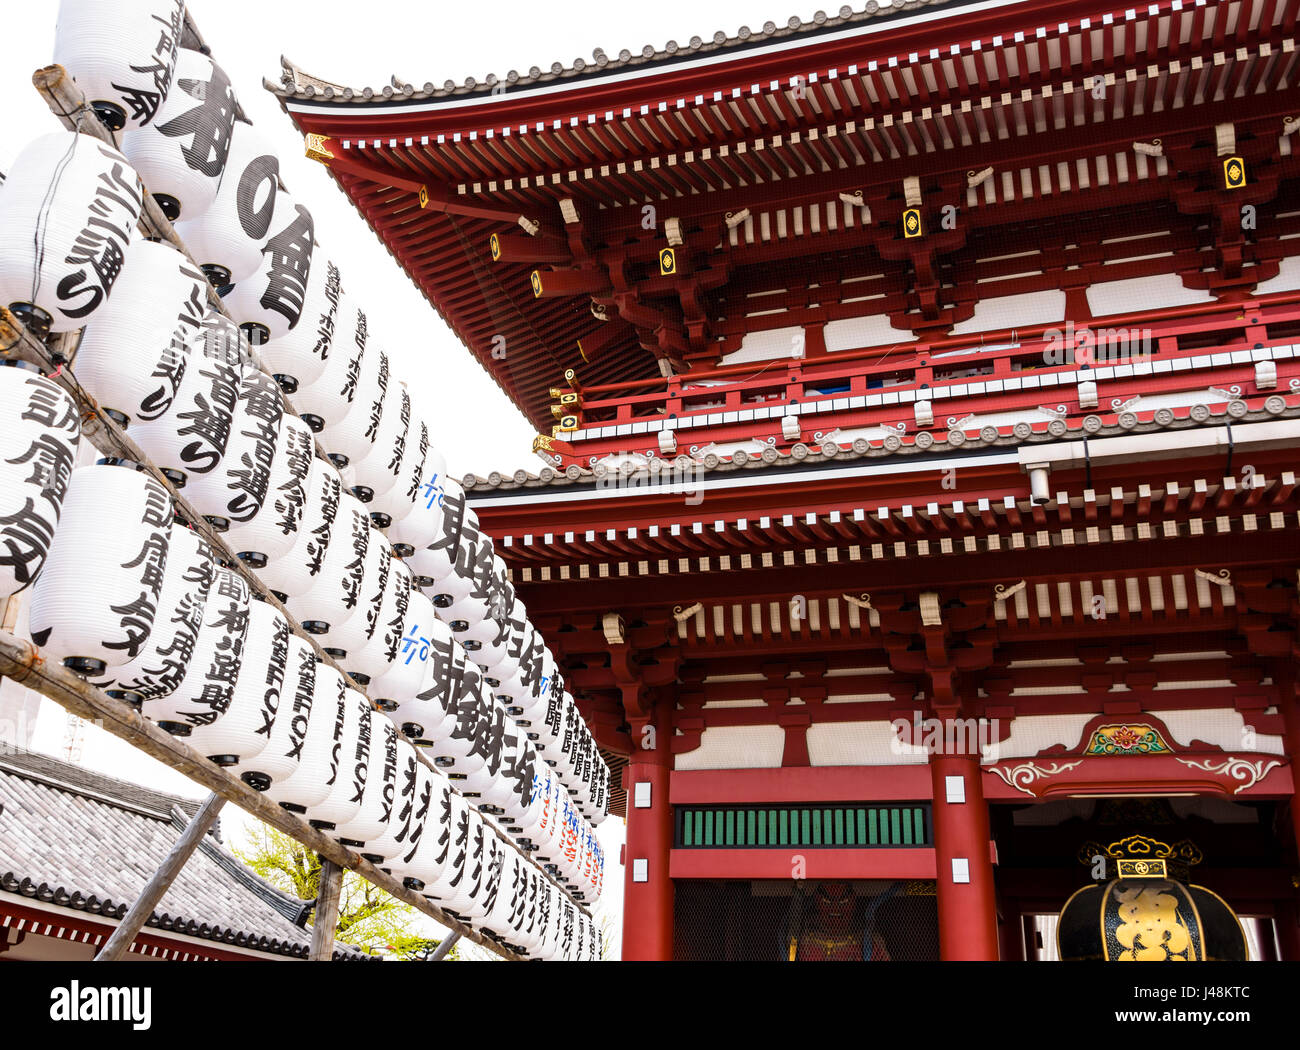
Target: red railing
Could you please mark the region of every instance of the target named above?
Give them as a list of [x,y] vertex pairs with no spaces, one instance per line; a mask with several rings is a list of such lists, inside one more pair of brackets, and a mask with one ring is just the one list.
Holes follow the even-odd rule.
[[[729,365],[673,377],[583,387],[580,429],[681,419],[764,407],[806,405],[886,391],[921,391],[974,380],[993,380],[1024,374],[1075,371],[1086,359],[1085,326],[1036,325],[1024,330],[1004,329],[971,336],[952,336],[926,342],[819,354],[811,357]],[[1118,332],[1136,335],[1118,359],[1111,348],[1096,351],[1092,362],[1098,366],[1136,359],[1158,360],[1195,355],[1211,349],[1229,351],[1300,341],[1300,292],[1288,292],[1236,304],[1217,303],[1113,316],[1086,328],[1095,337]],[[656,446],[654,432],[638,435],[594,437],[580,434],[566,442],[567,434],[559,433],[556,448],[564,461],[587,464],[593,456]],[[755,420],[687,427],[680,435],[696,445],[708,440],[744,440]],[[838,425],[864,425],[862,411],[809,414],[821,431]],[[1184,373],[1161,373],[1136,384],[1153,390],[1189,387]],[[872,412],[871,424],[912,418],[911,402]],[[1044,389],[1039,399],[1068,400],[1066,386]],[[764,434],[779,425],[762,420]],[[1032,389],[1019,400],[1034,400]],[[1202,373],[1190,386],[1203,385]]]

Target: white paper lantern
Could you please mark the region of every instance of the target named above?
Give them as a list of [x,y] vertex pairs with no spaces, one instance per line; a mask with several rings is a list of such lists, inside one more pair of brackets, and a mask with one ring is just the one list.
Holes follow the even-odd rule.
[[354,297],[344,290],[338,305],[337,321],[325,366],[314,380],[301,382],[295,395],[295,404],[303,418],[318,432],[341,421],[353,410],[363,369],[367,367],[367,351],[369,346],[368,323],[365,312],[360,309]]
[[431,799],[426,794],[423,807],[419,795],[422,786],[427,792],[431,789],[429,772],[421,763],[414,747],[407,741],[398,737],[394,728],[392,736],[394,742],[395,764],[394,796],[388,807],[388,818],[381,833],[366,843],[366,851],[384,858],[384,869],[394,873],[390,862],[399,861],[417,847]]
[[138,239],[128,247],[122,273],[109,300],[89,321],[78,344],[75,371],[77,379],[119,425],[127,426],[134,420],[150,421],[168,412],[188,363],[190,349],[207,312],[206,289],[203,276],[183,255],[167,244]]
[[143,205],[143,190],[135,171],[121,153],[89,136],[68,132],[58,132],[32,140],[21,152],[0,188],[0,305],[7,305],[34,333],[65,332],[80,328],[107,302],[117,279]]
[[205,607],[193,654],[179,686],[165,696],[145,700],[141,710],[146,716],[174,735],[188,737],[198,727],[207,726],[224,717],[231,707],[242,662],[249,626],[251,594],[245,579],[228,569],[219,568],[215,574]]
[[503,760],[499,784],[490,801],[501,809],[505,819],[511,827],[521,827],[522,822],[528,815],[532,806],[533,786],[542,762],[525,731],[517,727],[507,730],[507,747]]
[[[499,557],[490,554],[490,546],[479,544],[473,562],[457,569],[458,573],[470,576],[474,585],[471,594],[456,599],[438,612],[447,621],[462,644],[475,655],[475,661],[482,666],[495,666],[507,656],[510,633],[509,614],[514,602],[514,594],[505,565]],[[461,551],[469,551],[470,547],[463,543]],[[491,653],[480,651],[490,647]]]
[[243,281],[254,273],[262,262],[262,250],[272,233],[272,222],[279,189],[280,162],[271,145],[248,124],[235,123],[224,172],[213,203],[200,216],[176,223],[176,232],[215,287],[219,288]]
[[230,314],[249,336],[250,343],[257,346],[282,337],[304,325],[311,326],[313,318],[305,314],[310,276],[316,254],[314,221],[310,211],[283,190],[275,198],[269,234],[261,250],[261,259],[253,273],[235,285],[223,300]]
[[555,957],[558,947],[558,904],[559,896],[558,892],[549,880],[543,879],[540,885],[536,910],[536,944],[530,953],[532,958],[542,961],[548,961]]
[[[395,659],[384,673],[371,679],[368,691],[380,707],[395,712],[405,704],[416,699],[426,685],[429,663],[433,656],[433,624],[437,622],[431,603],[425,596],[417,591],[411,591],[408,596],[406,609],[396,635]],[[385,646],[392,635],[385,634]]]
[[416,549],[406,560],[416,574],[430,582],[420,585],[437,607],[444,607],[457,597],[469,594],[473,583],[455,574],[462,532],[467,525],[476,530],[477,519],[472,509],[467,506],[463,486],[447,477],[442,484],[441,507],[435,537],[425,547]]
[[[372,528],[358,501],[345,493],[343,499],[350,515],[360,515],[360,525],[356,516],[344,519],[351,521],[351,553],[345,561],[339,589],[327,578],[324,582],[319,607],[311,615],[312,620],[322,620],[329,625],[321,644],[335,659],[344,661],[367,644],[378,624],[378,615],[392,561],[391,551],[381,534]],[[326,555],[326,568],[321,575],[328,569],[337,535]],[[309,607],[317,605],[317,599],[309,596],[306,603]]]
[[403,478],[403,466],[407,453],[407,443],[411,421],[411,398],[404,385],[390,379],[389,387],[375,440],[368,453],[355,462],[357,483],[370,491],[372,497],[367,502],[377,528],[386,529],[391,523],[391,515],[379,508],[387,505],[385,499]]
[[216,570],[213,550],[207,541],[183,522],[173,521],[168,532],[168,556],[153,629],[139,656],[113,671],[111,676],[95,683],[115,698],[138,702],[168,695],[181,685],[194,654],[206,604]]
[[462,761],[458,756],[455,765],[446,767],[450,773],[464,771],[465,778],[459,785],[462,792],[472,799],[481,812],[497,816],[504,812],[493,800],[498,797],[505,797],[507,790],[504,784],[499,786],[508,747],[513,746],[515,728],[499,704],[485,697],[486,715],[481,714],[476,730],[477,735],[470,753],[466,758],[473,761],[462,766]]
[[531,848],[537,846],[549,837],[548,815],[552,810],[551,802],[555,788],[553,772],[539,758],[535,758],[527,808],[510,824],[519,843]]
[[81,674],[102,674],[105,668],[121,666],[140,655],[148,641],[156,617],[168,555],[168,535],[173,513],[171,499],[161,485],[132,465],[102,464],[73,470],[56,534],[43,570],[33,587],[30,611],[30,635],[47,660],[57,660]]
[[[465,625],[457,630],[464,631],[468,625],[481,622],[490,612],[494,589],[494,552],[491,539],[482,530],[472,510],[466,507],[460,528],[451,571],[440,577],[432,589],[434,604],[448,622],[463,621]],[[444,521],[449,516],[445,510]]]
[[437,757],[436,762],[454,780],[482,768],[494,753],[499,764],[500,735],[504,732],[504,710],[487,695],[480,671],[467,662],[463,674],[460,691],[455,700],[454,711],[448,711],[453,719],[443,726],[444,731],[430,747]]
[[101,121],[112,130],[141,126],[151,121],[169,92],[183,26],[184,0],[61,0],[56,26],[53,61],[67,69]]
[[[355,345],[356,310],[351,313],[352,326],[344,325],[340,309],[344,302],[339,269],[331,259],[317,257],[308,276],[305,300],[299,322],[279,337],[261,342],[258,348],[259,357],[287,393],[293,394],[318,380],[326,370],[339,331]],[[262,339],[261,324],[256,322],[249,326],[258,339]]]
[[540,635],[525,617],[518,621],[518,630],[512,634],[508,655],[510,659],[508,665],[501,666],[492,676],[499,682],[493,691],[507,707],[509,713],[521,724],[528,724],[524,709],[532,707],[541,688],[541,653],[543,646]]
[[[481,818],[448,781],[445,795],[441,795],[442,811],[436,813],[440,832],[437,838],[429,843],[429,848],[420,850],[412,866],[414,876],[424,883],[422,894],[437,903],[454,895],[475,863],[475,837],[473,832],[475,820],[481,828]],[[436,844],[439,848],[438,855],[434,855],[431,847]],[[444,832],[447,840],[442,842]]]
[[293,718],[289,724],[289,757],[298,759],[298,767],[285,779],[275,779],[265,795],[289,811],[305,815],[308,809],[323,804],[329,797],[336,781],[337,763],[346,725],[348,697],[345,679],[338,671],[319,661],[309,646],[298,652],[298,682],[293,699]]
[[372,527],[369,538],[368,565],[375,569],[366,576],[362,613],[365,618],[365,635],[354,643],[344,662],[344,669],[362,686],[368,686],[375,675],[384,673],[391,664],[390,656],[395,659],[406,608],[409,603],[411,576],[409,570],[392,553],[391,547],[381,533]]
[[604,759],[598,756],[597,759],[595,789],[593,797],[593,803],[594,811],[591,818],[593,824],[598,826],[608,817],[610,772]]
[[499,874],[486,888],[484,903],[486,914],[482,917],[481,924],[500,943],[509,945],[515,931],[512,921],[517,911],[521,911],[526,895],[527,880],[525,863],[516,851],[505,847],[501,855],[502,859]]
[[0,598],[6,598],[30,585],[42,570],[51,548],[70,481],[80,439],[79,413],[72,399],[30,363],[0,362],[0,460]]
[[390,364],[388,354],[380,347],[367,353],[355,397],[351,408],[339,422],[325,427],[321,434],[321,443],[330,453],[350,464],[359,464],[374,449],[388,401],[388,393],[390,382]]
[[[351,821],[360,810],[368,771],[369,748],[360,749],[363,722],[369,728],[369,719],[374,710],[364,695],[345,685],[341,721],[336,722],[327,781],[330,791],[323,801],[308,806],[306,812],[310,825],[322,830],[332,830]],[[323,664],[318,667],[318,675],[329,667]]]
[[[337,507],[327,536],[313,553],[319,565],[307,589],[297,594],[290,593],[285,604],[292,615],[310,632],[323,635],[332,630],[340,631],[358,613],[371,531],[368,520],[359,502],[347,492],[341,492],[337,499]],[[364,634],[364,616],[361,630]]]
[[[372,518],[391,538],[393,529],[415,511],[417,501],[422,498],[421,489],[425,464],[430,449],[427,424],[412,408],[403,444],[400,471],[393,485],[385,492],[376,492],[370,506]],[[399,556],[407,557],[414,549],[407,546],[399,548],[395,542],[394,547]]]
[[[266,746],[253,758],[242,758],[233,771],[252,786],[268,794],[273,784],[286,781],[297,772],[306,746],[315,701],[316,657],[314,650],[306,641],[289,633],[286,642],[287,652],[282,680],[275,682],[271,675],[273,665],[268,667],[266,687],[268,698],[273,687],[276,692],[276,710]],[[287,622],[280,616],[280,621],[287,628]]]
[[371,708],[362,724],[355,757],[356,768],[353,772],[365,780],[359,811],[349,821],[336,824],[333,835],[344,845],[364,850],[362,855],[376,863],[386,859],[377,849],[387,829],[397,792],[397,730],[388,718]]
[[247,524],[257,516],[268,496],[271,472],[284,409],[279,389],[271,378],[250,366],[244,370],[224,456],[216,469],[191,477],[187,484],[185,495],[190,504],[222,532],[236,524]]
[[[399,659],[408,612],[411,604],[413,577],[409,569],[398,559],[393,557],[391,548],[379,533],[372,531],[371,541],[381,549],[382,562],[378,582],[383,581],[378,609],[366,614],[375,618],[367,642],[349,653],[343,668],[356,680],[367,686],[369,695],[382,710],[394,710],[397,704],[388,702],[390,698],[375,691],[376,679],[383,678]],[[406,675],[406,680],[415,682],[409,692],[417,691],[423,680],[423,661]]]
[[410,506],[399,501],[400,514],[385,502],[377,502],[377,508],[390,513],[393,520],[386,532],[397,553],[408,560],[418,551],[426,547],[436,539],[441,522],[443,490],[446,468],[445,460],[431,443],[427,422],[422,422],[418,445],[424,451],[408,483],[406,495],[410,495]]
[[150,124],[123,133],[121,148],[168,219],[196,219],[212,205],[222,180],[236,117],[237,99],[226,72],[198,51],[181,48],[177,54],[171,89]]
[[146,421],[137,420],[131,428],[131,437],[154,464],[170,472],[174,480],[185,484],[218,470],[226,453],[244,373],[249,367],[242,355],[242,345],[238,331],[226,318],[212,311],[207,314],[187,358],[183,374],[169,408],[157,418]]
[[[423,893],[430,885],[436,884],[454,856],[452,845],[455,835],[456,801],[459,797],[443,774],[428,769],[421,763],[419,776],[427,779],[429,791],[427,809],[423,818],[423,829],[413,852],[409,851],[391,860],[390,864],[394,875],[402,879],[411,888]],[[424,784],[423,778],[417,792],[420,804],[424,805]],[[465,803],[460,799],[461,811],[465,811]]]
[[254,599],[250,602],[247,629],[240,657],[239,672],[227,707],[215,720],[194,726],[187,742],[219,765],[233,766],[242,764],[245,768],[244,782],[261,791],[271,782],[269,776],[255,761],[269,743],[287,675],[290,632],[288,621],[273,607],[263,601]]
[[452,847],[455,852],[450,875],[447,871],[432,886],[425,886],[424,894],[435,899],[442,908],[463,921],[468,921],[482,914],[482,894],[489,876],[489,865],[497,855],[495,836],[477,812],[467,804],[463,814],[457,813]]
[[293,414],[286,412],[282,416],[270,468],[266,494],[257,513],[247,522],[232,524],[225,535],[225,543],[247,564],[257,570],[289,553],[298,541],[307,505],[308,489],[314,457],[313,438],[309,427]]
[[[510,823],[506,807],[515,805],[520,789],[518,781],[518,765],[527,760],[527,754],[521,755],[521,742],[527,744],[526,736],[505,717],[496,760],[487,762],[483,768],[468,776],[462,786],[466,793],[477,798],[477,805],[480,811],[502,819],[506,825]],[[531,770],[523,774],[528,779]],[[522,791],[527,796],[527,786]]]
[[392,717],[406,736],[422,746],[431,747],[436,745],[436,733],[453,718],[466,669],[465,652],[454,640],[449,629],[425,610],[417,626],[418,642],[411,631],[404,634],[402,659],[409,655],[413,663],[423,660],[425,668],[425,675],[417,693],[400,702]]
[[553,774],[546,781],[546,797],[534,844],[537,848],[536,857],[540,863],[554,865],[562,846],[564,831],[564,815],[565,793],[558,777]]
[[[339,511],[344,490],[337,470],[322,460],[312,459],[306,490],[306,504],[294,544],[286,554],[270,560],[266,566],[258,569],[258,575],[278,596],[303,595],[313,586],[323,565],[323,558]],[[291,613],[301,620],[300,610],[291,609]]]
[[[446,779],[418,758],[416,749],[406,740],[398,739],[399,760],[398,801],[381,847],[387,855],[385,870],[404,882],[407,888],[418,890],[424,885],[414,874],[413,866],[426,846],[425,832],[434,840],[440,835],[439,816],[441,812],[440,785],[446,785]],[[436,841],[429,841],[428,846],[436,850]]]
[[542,902],[548,891],[548,884],[543,874],[534,864],[529,863],[529,883],[527,908],[523,927],[520,932],[522,945],[531,958],[540,958],[545,939],[545,925],[542,912]]

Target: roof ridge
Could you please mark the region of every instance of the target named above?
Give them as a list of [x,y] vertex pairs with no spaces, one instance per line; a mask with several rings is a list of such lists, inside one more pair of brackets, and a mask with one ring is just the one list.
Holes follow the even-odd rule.
[[757,31],[744,24],[732,36],[719,29],[708,40],[694,35],[685,46],[671,39],[661,48],[647,43],[637,54],[625,48],[613,59],[601,47],[594,48],[592,63],[578,57],[569,65],[554,61],[548,71],[534,65],[526,75],[512,69],[504,78],[490,72],[482,82],[470,75],[459,85],[448,78],[440,88],[427,81],[421,89],[393,75],[381,89],[343,86],[308,74],[282,55],[281,82],[263,81],[267,89],[283,98],[322,98],[363,103],[378,97],[382,99],[416,99],[460,97],[471,99],[500,94],[504,84],[514,88],[535,86],[595,76],[624,69],[670,64],[697,56],[751,48],[775,40],[810,37],[841,27],[894,18],[924,7],[965,6],[978,0],[869,0],[859,11],[843,4],[833,16],[820,9],[807,21],[792,15],[783,26],[769,20]]
[[42,783],[48,786],[166,822],[170,821],[172,809],[177,808],[192,816],[200,803],[82,767],[39,752],[12,746],[0,751],[0,768],[20,777]]
[[[305,901],[282,890],[247,866],[222,844],[209,836],[205,836],[198,847],[224,871],[279,913],[299,927],[304,927],[311,902]],[[179,808],[171,813],[170,822],[179,830],[183,831],[190,821]]]

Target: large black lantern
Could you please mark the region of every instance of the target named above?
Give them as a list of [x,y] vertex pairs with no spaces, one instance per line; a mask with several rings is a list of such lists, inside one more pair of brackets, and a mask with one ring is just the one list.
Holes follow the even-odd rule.
[[1200,852],[1190,842],[1172,846],[1141,835],[1133,835],[1103,849],[1090,845],[1081,852],[1081,858],[1104,865],[1110,880],[1083,888],[1071,896],[1060,913],[1057,933],[1058,949],[1061,960],[1166,962],[1175,961],[1247,961],[1248,950],[1244,932],[1233,910],[1211,890],[1187,882],[1187,867],[1200,861]]

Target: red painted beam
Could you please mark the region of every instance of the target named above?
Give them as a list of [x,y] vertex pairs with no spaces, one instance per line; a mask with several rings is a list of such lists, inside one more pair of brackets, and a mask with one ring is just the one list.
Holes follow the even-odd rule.
[[831,766],[710,770],[676,770],[671,773],[670,796],[673,804],[754,804],[796,802],[927,800],[931,797],[930,772],[925,764],[900,766]]
[[767,879],[790,880],[797,867],[806,879],[934,879],[936,874],[935,850],[928,848],[884,848],[840,849],[791,846],[778,849],[674,849],[671,854],[670,869],[672,879]]

